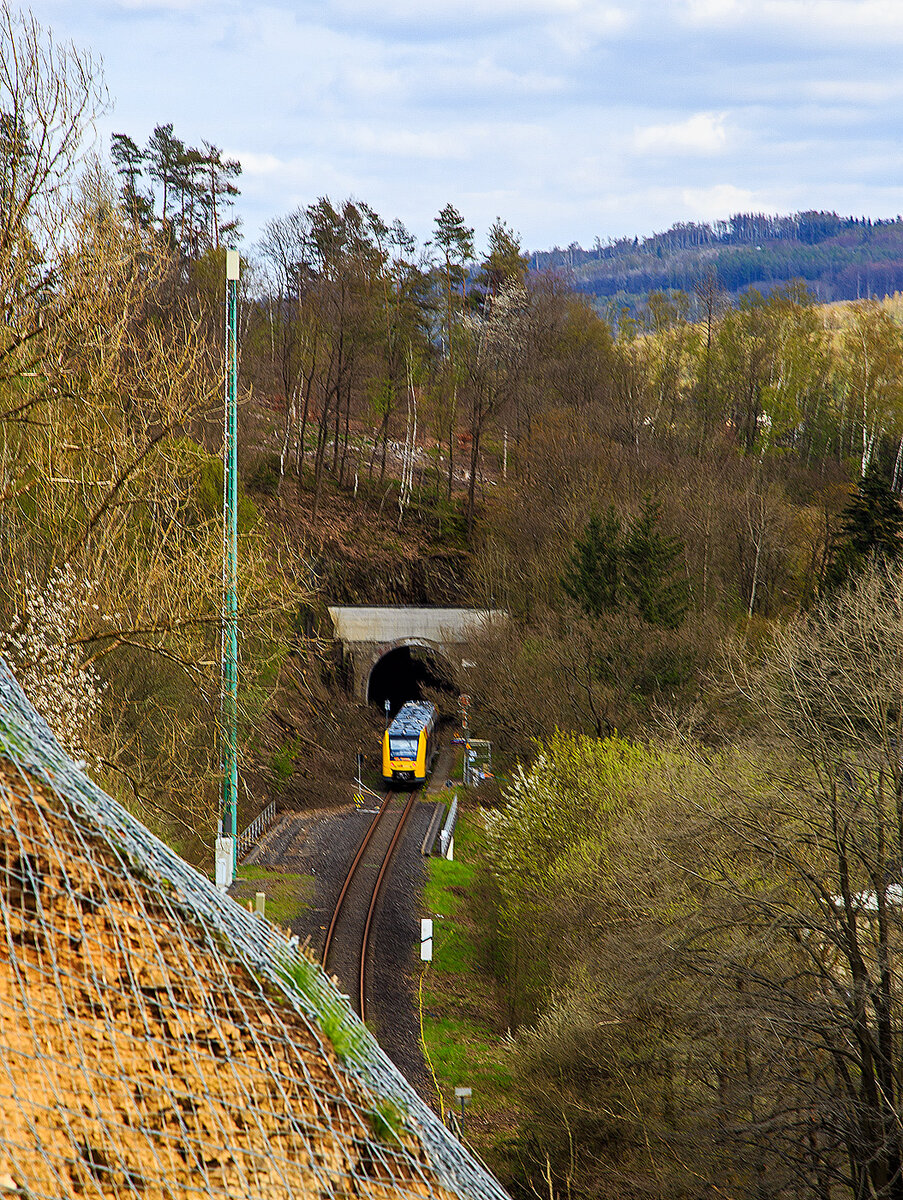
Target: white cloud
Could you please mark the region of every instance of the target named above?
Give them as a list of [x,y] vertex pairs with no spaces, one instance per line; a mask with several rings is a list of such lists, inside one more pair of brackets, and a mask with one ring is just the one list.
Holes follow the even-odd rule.
[[632,141],[634,151],[639,154],[668,155],[698,155],[705,156],[719,154],[725,150],[728,140],[725,127],[726,113],[696,113],[682,121],[638,127],[634,132]]
[[168,11],[182,13],[211,9],[216,6],[218,0],[114,0],[113,8],[128,12],[157,14]]
[[376,7],[371,0],[334,0],[325,9],[344,15],[359,17],[371,25],[385,20],[406,21],[418,26],[428,23],[440,24],[450,20],[478,25],[489,22],[512,18],[551,17],[566,19],[573,17],[588,19],[601,25],[617,27],[626,19],[625,11],[617,6],[601,4],[596,0],[431,0],[427,5],[421,0],[384,0]]
[[456,96],[459,102],[464,98],[498,98],[502,96],[547,96],[565,89],[567,83],[562,77],[535,70],[517,70],[499,63],[494,56],[485,55],[471,61],[457,59],[435,58],[412,64],[405,73],[405,87],[414,98],[428,95],[431,107],[437,97],[453,104]]
[[800,90],[804,96],[813,101],[848,106],[882,106],[898,103],[903,96],[903,80],[895,79],[839,79],[818,79],[804,82]]
[[712,221],[738,212],[749,211],[773,210],[772,206],[766,204],[754,192],[728,184],[717,184],[706,188],[685,188],[680,190],[680,198],[688,213],[694,219],[702,221]]
[[387,130],[378,126],[357,125],[344,131],[341,139],[344,149],[371,154],[380,154],[404,159],[445,161],[465,160],[470,152],[463,139],[449,137],[441,130],[418,132],[396,129]]
[[827,33],[836,33],[855,38],[874,38],[878,40],[903,34],[903,8],[897,0],[764,0],[759,10],[764,18],[809,29],[815,35],[823,36]]
[[789,33],[805,39],[810,46],[828,41],[842,40],[881,46],[889,40],[896,42],[903,38],[903,7],[898,0],[681,0],[676,12],[678,22],[699,29],[728,29],[742,26],[759,35]]
[[245,151],[229,151],[227,156],[238,158],[242,165],[242,173],[243,177],[256,176],[271,176],[285,170],[285,161],[270,153],[257,153]]
[[700,24],[704,25],[725,23],[744,15],[748,9],[748,5],[742,0],[685,0],[685,17],[693,24]]

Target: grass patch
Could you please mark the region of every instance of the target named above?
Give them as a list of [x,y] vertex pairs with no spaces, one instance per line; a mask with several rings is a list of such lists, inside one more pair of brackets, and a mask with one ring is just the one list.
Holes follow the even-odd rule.
[[272,757],[272,768],[278,779],[284,782],[290,778],[293,772],[296,758],[301,748],[302,744],[300,737],[295,738],[281,746]]
[[254,901],[256,892],[262,892],[266,895],[265,916],[273,923],[285,929],[291,929],[292,924],[308,909],[313,900],[315,880],[311,875],[281,872],[257,866],[239,866],[230,893],[238,902]]
[[353,1019],[348,1013],[331,1011],[320,1014],[319,1024],[322,1031],[330,1040],[337,1055],[344,1062],[362,1057],[367,1039],[364,1027],[356,1023],[352,1023]]
[[464,1135],[490,1166],[502,1164],[502,1148],[518,1120],[512,1097],[515,1082],[510,1063],[510,1047],[504,1012],[492,974],[485,965],[485,950],[491,932],[487,924],[491,916],[480,892],[480,867],[485,836],[478,811],[463,810],[455,831],[455,861],[431,858],[424,898],[426,912],[434,914],[434,959],[423,971],[423,1027],[426,1049],[446,1107],[460,1111],[454,1097],[455,1086],[470,1086],[474,1091],[464,1117]]
[[369,1122],[374,1138],[388,1145],[395,1143],[400,1143],[404,1122],[404,1114],[398,1105],[390,1100],[379,1100],[369,1114]]
[[344,1062],[362,1056],[366,1043],[366,1033],[363,1027],[357,1023],[348,1011],[340,1007],[324,1007],[321,994],[314,985],[313,977],[317,969],[311,962],[301,959],[288,959],[277,967],[277,972],[285,985],[300,995],[314,1012],[321,1032],[329,1039],[338,1057]]
[[462,754],[456,754],[449,778],[458,783],[463,783],[464,762]]
[[290,988],[303,997],[311,1007],[315,1006],[317,991],[313,982],[315,967],[303,959],[288,958],[283,962],[277,965],[277,973],[282,981]]

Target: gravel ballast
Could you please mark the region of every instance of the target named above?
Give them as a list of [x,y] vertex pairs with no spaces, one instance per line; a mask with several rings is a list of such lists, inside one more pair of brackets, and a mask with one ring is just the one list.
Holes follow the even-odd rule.
[[[422,890],[427,874],[421,848],[435,811],[435,802],[419,801],[411,814],[385,880],[376,913],[376,930],[370,957],[369,1020],[383,1048],[426,1102],[435,1104],[436,1096],[421,1052],[417,995]],[[291,930],[320,953],[326,930],[351,862],[374,815],[373,811],[346,808],[285,814],[244,861],[248,864],[313,876],[315,887],[313,904],[294,922]]]

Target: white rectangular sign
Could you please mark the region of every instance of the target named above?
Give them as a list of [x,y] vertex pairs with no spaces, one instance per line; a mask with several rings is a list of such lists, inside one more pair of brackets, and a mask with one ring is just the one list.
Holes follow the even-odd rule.
[[432,919],[425,918],[421,920],[421,949],[420,956],[422,961],[432,961],[433,955],[433,923]]

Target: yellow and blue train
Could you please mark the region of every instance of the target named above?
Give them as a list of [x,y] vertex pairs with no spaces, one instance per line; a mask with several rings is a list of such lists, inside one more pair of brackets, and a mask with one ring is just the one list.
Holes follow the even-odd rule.
[[429,702],[409,701],[402,706],[386,730],[383,739],[383,763],[382,772],[385,783],[390,784],[423,782],[428,776],[438,749],[438,715],[436,707]]

